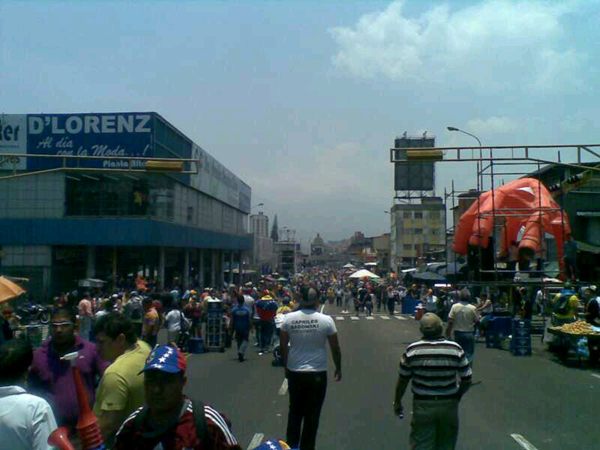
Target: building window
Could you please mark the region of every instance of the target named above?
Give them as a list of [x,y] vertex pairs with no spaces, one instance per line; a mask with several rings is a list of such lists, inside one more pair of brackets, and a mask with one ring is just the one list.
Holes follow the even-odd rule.
[[414,233],[415,235],[419,235],[423,234],[423,229],[417,228],[414,229]]
[[403,250],[407,250],[408,251],[412,250],[412,246],[409,244],[404,244],[403,246]]
[[194,209],[192,206],[188,206],[187,209],[187,222],[190,223],[193,221]]
[[404,212],[403,214],[403,218],[405,219],[409,219],[413,216],[411,216],[411,212]]
[[429,213],[429,217],[432,219],[440,219],[441,215],[441,212],[439,211],[430,211]]
[[423,217],[423,212],[415,212],[414,215],[415,219],[422,219]]

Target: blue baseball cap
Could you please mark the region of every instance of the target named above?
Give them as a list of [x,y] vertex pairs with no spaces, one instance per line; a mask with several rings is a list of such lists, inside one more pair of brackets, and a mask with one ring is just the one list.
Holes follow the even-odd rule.
[[187,362],[185,355],[177,348],[167,345],[162,345],[156,347],[150,354],[147,359],[144,368],[140,373],[151,370],[156,370],[173,374],[178,373],[182,373],[186,372]]

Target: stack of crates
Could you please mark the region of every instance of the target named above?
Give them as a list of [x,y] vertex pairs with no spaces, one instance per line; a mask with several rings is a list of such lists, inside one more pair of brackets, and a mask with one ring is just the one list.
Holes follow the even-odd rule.
[[488,327],[486,331],[486,348],[496,348],[501,349],[503,342],[507,339],[510,334],[511,330],[511,317],[495,317],[490,319],[488,323]]
[[515,356],[531,356],[532,352],[531,341],[531,320],[513,319],[512,324],[512,337],[510,345],[510,351]]
[[205,347],[208,352],[215,351],[223,352],[225,348],[224,321],[223,316],[224,311],[222,302],[214,300],[207,300],[207,312],[205,332]]

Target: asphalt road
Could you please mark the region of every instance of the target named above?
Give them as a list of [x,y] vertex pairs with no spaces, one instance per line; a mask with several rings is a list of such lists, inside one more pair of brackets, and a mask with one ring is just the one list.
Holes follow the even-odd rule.
[[[477,344],[474,366],[474,381],[481,381],[467,393],[460,406],[460,431],[458,449],[471,450],[518,450],[522,448],[533,450],[600,450],[600,432],[599,411],[593,407],[600,403],[600,373],[576,367],[566,367],[556,360],[537,343],[532,357],[513,357],[509,352],[495,349],[486,349],[484,344]],[[411,396],[407,393],[404,402],[406,417],[401,420],[394,416],[392,410],[393,395],[399,358],[406,345],[419,338],[418,325],[412,318],[398,319],[376,314],[372,320],[361,317],[356,321],[329,304],[324,311],[337,318],[345,315],[344,320],[336,320],[343,354],[343,381],[335,383],[331,374],[317,441],[318,448],[324,450],[407,449],[410,426]],[[256,435],[285,438],[288,395],[282,395],[283,369],[271,366],[272,357],[268,355],[258,356],[255,351],[249,351],[248,360],[242,363],[237,362],[235,350],[231,349],[224,353],[210,353],[190,356],[188,368],[188,394],[214,406],[231,418],[234,433],[245,450]]]

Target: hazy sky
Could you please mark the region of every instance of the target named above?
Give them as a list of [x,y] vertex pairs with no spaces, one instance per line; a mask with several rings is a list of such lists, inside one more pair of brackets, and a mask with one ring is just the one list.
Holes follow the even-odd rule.
[[[264,213],[279,215],[279,225],[295,229],[304,242],[318,232],[326,239],[341,239],[360,229],[369,236],[389,231],[389,216],[382,212],[391,207],[393,192],[393,169],[388,156],[394,137],[403,133],[418,134],[426,130],[437,136],[437,146],[474,145],[470,137],[445,131],[450,124],[477,134],[485,145],[598,143],[599,116],[600,6],[596,0],[564,1],[305,1],[46,1],[17,2],[2,0],[0,4],[0,113],[65,112],[157,111],[253,187],[253,204],[265,202]],[[438,193],[454,179],[459,189],[476,187],[471,165],[438,165]]]

